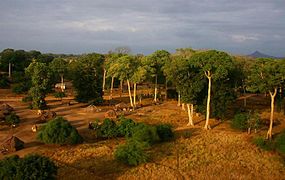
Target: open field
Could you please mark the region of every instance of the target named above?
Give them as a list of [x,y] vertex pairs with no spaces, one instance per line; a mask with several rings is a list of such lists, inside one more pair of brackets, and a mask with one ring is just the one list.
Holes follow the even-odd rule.
[[[176,136],[176,140],[169,142],[155,145],[149,151],[151,158],[150,162],[134,167],[126,166],[116,161],[113,157],[113,153],[117,145],[124,143],[124,138],[98,141],[94,137],[92,133],[88,128],[88,123],[95,120],[97,118],[102,120],[106,111],[113,107],[107,106],[99,106],[102,112],[86,112],[87,105],[73,101],[70,106],[63,104],[59,100],[49,97],[47,98],[50,109],[70,121],[72,125],[76,127],[85,140],[84,144],[72,146],[45,145],[36,140],[36,134],[31,131],[31,128],[38,116],[34,110],[27,109],[28,104],[20,102],[20,96],[16,97],[7,90],[1,90],[0,95],[0,101],[7,103],[13,107],[21,119],[20,125],[12,130],[6,126],[0,126],[0,141],[2,142],[11,135],[15,135],[25,142],[25,148],[15,153],[21,156],[31,153],[39,153],[47,156],[54,160],[59,167],[58,176],[59,179],[166,179],[284,179],[285,169],[284,160],[277,153],[264,151],[252,144],[251,137],[259,135],[265,136],[267,127],[263,128],[255,134],[250,135],[237,131],[231,129],[227,120],[223,121],[212,119],[210,121],[213,130],[206,131],[202,129],[205,121],[202,115],[194,117],[195,128],[185,126],[188,121],[186,112],[177,107],[177,102],[172,100],[163,103],[159,105],[151,105],[150,99],[143,100],[143,107],[131,113],[128,117],[140,122],[144,122],[150,124],[165,123],[169,123],[175,128]],[[252,95],[248,97],[247,106],[259,109],[262,113],[262,119],[269,119],[269,101],[268,97]],[[275,118],[279,123],[272,129],[275,134],[285,128],[285,116],[281,113],[275,113]],[[239,99],[236,104],[243,104],[243,99]]]

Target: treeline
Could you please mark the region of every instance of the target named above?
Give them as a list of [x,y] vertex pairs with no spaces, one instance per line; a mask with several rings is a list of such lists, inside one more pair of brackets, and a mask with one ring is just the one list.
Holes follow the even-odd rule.
[[[223,118],[229,105],[234,102],[239,95],[247,92],[258,93],[266,93],[270,95],[271,99],[271,110],[270,125],[267,136],[270,140],[272,133],[274,107],[276,96],[278,101],[284,100],[284,91],[285,61],[265,58],[254,59],[240,56],[232,56],[224,52],[213,50],[194,50],[190,48],[178,49],[172,54],[164,50],[159,50],[149,55],[132,55],[129,50],[123,48],[111,51],[107,54],[101,54],[95,53],[79,55],[64,55],[42,54],[37,51],[26,52],[21,50],[17,50],[7,49],[1,52],[0,69],[4,72],[10,72],[10,79],[7,79],[17,84],[18,92],[23,92],[28,91],[33,100],[33,107],[37,109],[43,109],[45,106],[45,95],[49,93],[56,82],[64,82],[65,78],[71,80],[76,91],[76,99],[81,102],[98,103],[102,102],[102,96],[108,84],[110,84],[110,97],[112,98],[114,83],[120,82],[120,90],[125,82],[128,87],[128,92],[131,106],[136,109],[137,103],[137,86],[142,83],[153,84],[153,99],[157,103],[159,96],[159,90],[158,85],[164,85],[167,93],[168,86],[175,87],[177,93],[179,106],[181,104],[186,105],[189,117],[189,121],[188,125],[193,125],[193,117],[194,111],[206,114],[206,118],[205,129],[210,129],[209,122],[209,117]],[[2,74],[1,80],[2,82],[4,77]],[[17,78],[17,73],[21,74]]]

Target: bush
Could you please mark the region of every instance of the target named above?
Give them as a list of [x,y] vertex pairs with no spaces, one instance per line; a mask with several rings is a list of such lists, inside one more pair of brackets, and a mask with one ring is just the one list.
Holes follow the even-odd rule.
[[9,88],[10,86],[10,82],[7,77],[2,75],[2,77],[0,74],[0,88]]
[[55,94],[54,92],[54,97],[57,98],[63,99],[61,98],[66,97],[66,94],[63,92],[56,92]]
[[247,130],[248,126],[248,115],[245,113],[239,113],[235,115],[233,120],[232,121],[231,126],[235,129],[239,129],[244,131]]
[[142,163],[143,163],[147,162],[148,158],[147,154],[144,152],[145,146],[146,148],[145,144],[137,142],[138,141],[130,141],[126,143],[128,144],[120,145],[118,146],[114,153],[115,159],[119,161],[132,166],[136,166]]
[[45,125],[40,128],[37,138],[47,144],[75,144],[82,143],[83,139],[82,138],[79,134],[77,130],[72,126],[71,125],[68,121],[61,117],[56,117],[56,118],[50,121]]
[[1,160],[0,161],[0,179],[12,179],[10,180],[16,179],[18,173],[17,172],[19,168],[20,164],[20,160],[19,156],[15,155],[13,156],[7,157]]
[[12,156],[4,159],[0,161],[0,179],[24,179],[22,180],[29,179],[54,179],[57,177],[55,177],[57,173],[57,168],[55,164],[48,158],[43,156],[37,155],[28,155],[21,159],[16,155]]
[[12,92],[18,94],[24,93],[28,91],[30,89],[31,85],[25,82],[21,83],[20,83],[16,85],[12,88]]
[[97,130],[97,133],[96,133],[98,137],[108,138],[117,137],[118,135],[118,129],[116,124],[113,120],[106,118],[108,119],[104,119],[103,123],[99,127]]
[[232,121],[231,126],[236,129],[239,129],[244,131],[248,129],[256,129],[260,128],[260,119],[259,115],[255,112],[251,113],[253,112],[250,111],[248,112],[239,113],[235,115],[233,120]]
[[11,114],[6,116],[5,118],[5,122],[10,125],[15,125],[20,123],[19,115],[18,117],[13,111]]
[[157,128],[153,126],[145,125],[147,124],[139,123],[134,129],[133,127],[132,135],[131,139],[135,141],[147,143],[151,145],[155,143],[160,141],[160,139],[157,132]]
[[274,141],[274,146],[277,151],[282,154],[285,155],[285,129],[284,131],[277,135],[276,139]]
[[171,140],[174,136],[174,133],[173,133],[171,125],[167,124],[158,124],[160,125],[156,125],[157,133],[161,141],[163,142]]
[[133,129],[134,128],[136,127],[137,123],[135,122],[131,119],[127,119],[123,117],[120,117],[119,122],[118,128],[118,132],[120,136],[131,137]]
[[32,97],[31,96],[27,96],[22,98],[22,102],[31,102],[32,101]]
[[258,147],[260,148],[269,151],[267,150],[272,150],[273,148],[273,146],[271,142],[267,140],[266,140],[262,137],[258,137],[253,139],[253,143]]

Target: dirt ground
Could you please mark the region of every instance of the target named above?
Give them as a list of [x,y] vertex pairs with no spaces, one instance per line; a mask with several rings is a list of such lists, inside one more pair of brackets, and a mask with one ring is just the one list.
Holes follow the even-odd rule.
[[[127,117],[134,119],[134,120],[151,124],[164,123],[169,123],[174,127],[177,137],[174,141],[155,145],[154,147],[148,150],[151,155],[150,162],[134,167],[126,166],[114,160],[113,153],[117,145],[124,143],[124,138],[100,141],[93,138],[92,131],[88,131],[88,123],[97,119],[103,119],[106,111],[113,107],[107,106],[100,106],[101,112],[87,112],[87,104],[79,103],[71,100],[71,105],[69,106],[57,99],[50,97],[47,98],[50,110],[55,111],[58,116],[62,116],[69,121],[76,127],[85,140],[83,144],[72,146],[45,145],[36,140],[36,134],[31,131],[31,128],[38,116],[34,110],[30,110],[27,103],[20,102],[21,96],[14,95],[8,90],[0,90],[0,103],[6,102],[13,107],[18,116],[20,116],[21,122],[19,126],[13,129],[6,126],[0,126],[0,143],[12,135],[16,136],[25,142],[25,148],[15,153],[21,156],[31,153],[39,153],[47,156],[56,162],[59,167],[58,176],[59,179],[166,179],[285,179],[285,162],[277,153],[264,151],[259,149],[251,143],[251,137],[260,135],[265,136],[267,127],[263,128],[255,134],[247,135],[249,134],[237,131],[231,129],[228,121],[210,120],[212,130],[206,131],[202,129],[205,122],[203,115],[198,115],[194,117],[195,127],[187,127],[187,112],[178,107],[176,101],[172,100],[163,103],[159,105],[151,105],[149,98],[143,101],[144,107],[138,109]],[[247,99],[247,106],[259,109],[263,119],[269,119],[269,102],[267,97],[262,96],[250,95]],[[281,113],[275,113],[275,118],[279,123],[273,128],[273,132],[276,134],[285,128],[285,116]],[[239,99],[235,105],[238,106],[243,104],[243,99]],[[5,157],[0,154],[0,158]]]

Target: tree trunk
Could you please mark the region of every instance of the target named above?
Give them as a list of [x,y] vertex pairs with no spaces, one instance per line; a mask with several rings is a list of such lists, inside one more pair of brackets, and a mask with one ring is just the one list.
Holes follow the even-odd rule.
[[138,84],[134,83],[134,95],[133,100],[134,98],[133,104],[135,108],[136,106],[136,85]]
[[127,80],[128,88],[129,95],[131,107],[133,107],[132,97],[131,93],[130,84],[129,80]]
[[9,75],[9,78],[11,78],[11,63],[9,61],[9,67],[8,71]]
[[247,104],[247,100],[245,87],[243,87],[244,95],[244,106],[245,108]]
[[270,125],[267,133],[267,137],[266,138],[270,140],[272,139],[272,130],[273,126],[274,110],[274,100],[277,93],[277,87],[276,89],[275,87],[274,92],[273,94],[270,90],[269,93],[271,97],[271,108],[270,121]]
[[64,75],[63,74],[59,75],[61,76],[61,91],[64,92]]
[[211,76],[210,71],[207,71],[207,75],[206,73],[208,80],[208,93],[207,102],[206,117],[206,122],[204,128],[205,129],[211,129],[209,123],[210,111],[210,107],[211,91]]
[[112,76],[111,83],[110,96],[109,100],[110,99],[112,99],[113,93],[113,88],[114,80],[114,76]]
[[187,104],[188,113],[188,117],[189,121],[187,125],[188,126],[194,126],[193,119],[193,114],[192,107],[192,103],[190,108],[190,104]]
[[179,91],[178,94],[178,102],[177,106],[180,106],[181,104],[181,96]]
[[104,69],[103,78],[102,90],[104,93],[105,89],[106,77],[106,69]]
[[156,74],[155,79],[155,91],[154,98],[154,102],[157,102],[157,86],[158,76]]
[[182,103],[182,110],[185,111],[186,110],[185,107],[185,103]]
[[123,88],[123,80],[120,80],[120,98],[122,98]]
[[165,86],[165,101],[167,101],[168,97],[167,96],[167,92],[168,86],[167,85],[167,81],[166,79]]

